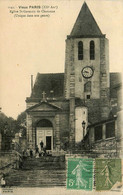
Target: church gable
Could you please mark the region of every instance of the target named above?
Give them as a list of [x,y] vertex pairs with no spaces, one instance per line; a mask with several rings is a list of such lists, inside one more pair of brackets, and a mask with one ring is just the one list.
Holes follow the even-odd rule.
[[60,107],[53,105],[47,102],[42,102],[39,104],[35,104],[37,105],[30,107],[31,108],[27,109],[27,112],[37,112],[35,111],[40,112],[38,111],[42,112],[43,110],[43,112],[47,111],[51,112],[50,111],[54,112],[52,111],[57,111],[62,110]]

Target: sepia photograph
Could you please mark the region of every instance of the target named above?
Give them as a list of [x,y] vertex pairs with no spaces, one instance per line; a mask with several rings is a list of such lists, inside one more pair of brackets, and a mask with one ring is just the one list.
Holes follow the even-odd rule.
[[0,0],[0,24],[1,28],[0,35],[0,191],[0,195],[7,194],[51,194],[55,195],[64,194],[98,194],[103,195],[106,191],[109,195],[123,193],[123,149],[122,90],[123,36],[123,1],[119,0],[70,0],[46,0],[48,1],[40,0]]

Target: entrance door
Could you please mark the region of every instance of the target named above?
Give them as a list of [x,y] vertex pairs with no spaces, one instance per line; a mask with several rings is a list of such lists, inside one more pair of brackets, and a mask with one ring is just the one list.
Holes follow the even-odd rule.
[[37,144],[40,150],[40,142],[43,141],[44,145],[45,148],[46,146],[46,150],[53,150],[53,128],[51,127],[37,127],[36,130],[36,138],[37,136],[36,141],[36,146]]
[[46,150],[51,150],[51,136],[46,136]]

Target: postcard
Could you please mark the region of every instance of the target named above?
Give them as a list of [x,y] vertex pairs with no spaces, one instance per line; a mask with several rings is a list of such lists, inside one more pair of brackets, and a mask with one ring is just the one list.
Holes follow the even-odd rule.
[[122,179],[123,136],[122,127],[122,94],[123,30],[123,2],[119,0],[88,0],[84,1],[54,0],[0,0],[0,24],[1,28],[0,35],[0,136],[0,172],[1,190],[0,194],[70,194],[123,194]]

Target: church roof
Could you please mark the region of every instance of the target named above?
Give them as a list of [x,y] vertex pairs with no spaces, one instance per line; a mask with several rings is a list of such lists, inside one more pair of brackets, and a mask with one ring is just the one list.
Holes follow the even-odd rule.
[[[36,79],[30,98],[39,98],[41,99],[43,95],[42,94],[44,91],[46,94],[46,98],[58,98],[63,97],[64,93],[64,73],[56,73],[42,74],[38,73]],[[121,73],[116,72],[112,72],[111,74],[110,72],[110,97],[112,98],[116,98],[116,91],[115,87],[122,82],[122,78]]]
[[84,3],[81,9],[77,19],[75,23],[73,28],[69,37],[80,37],[84,36],[91,37],[97,37],[104,36],[101,31],[94,18],[86,3],[84,1]]
[[36,79],[34,86],[32,91],[31,98],[42,98],[42,93],[45,92],[46,94],[46,98],[52,98],[52,97],[56,98],[63,97],[64,87],[64,73],[56,73],[42,74],[38,73]]

